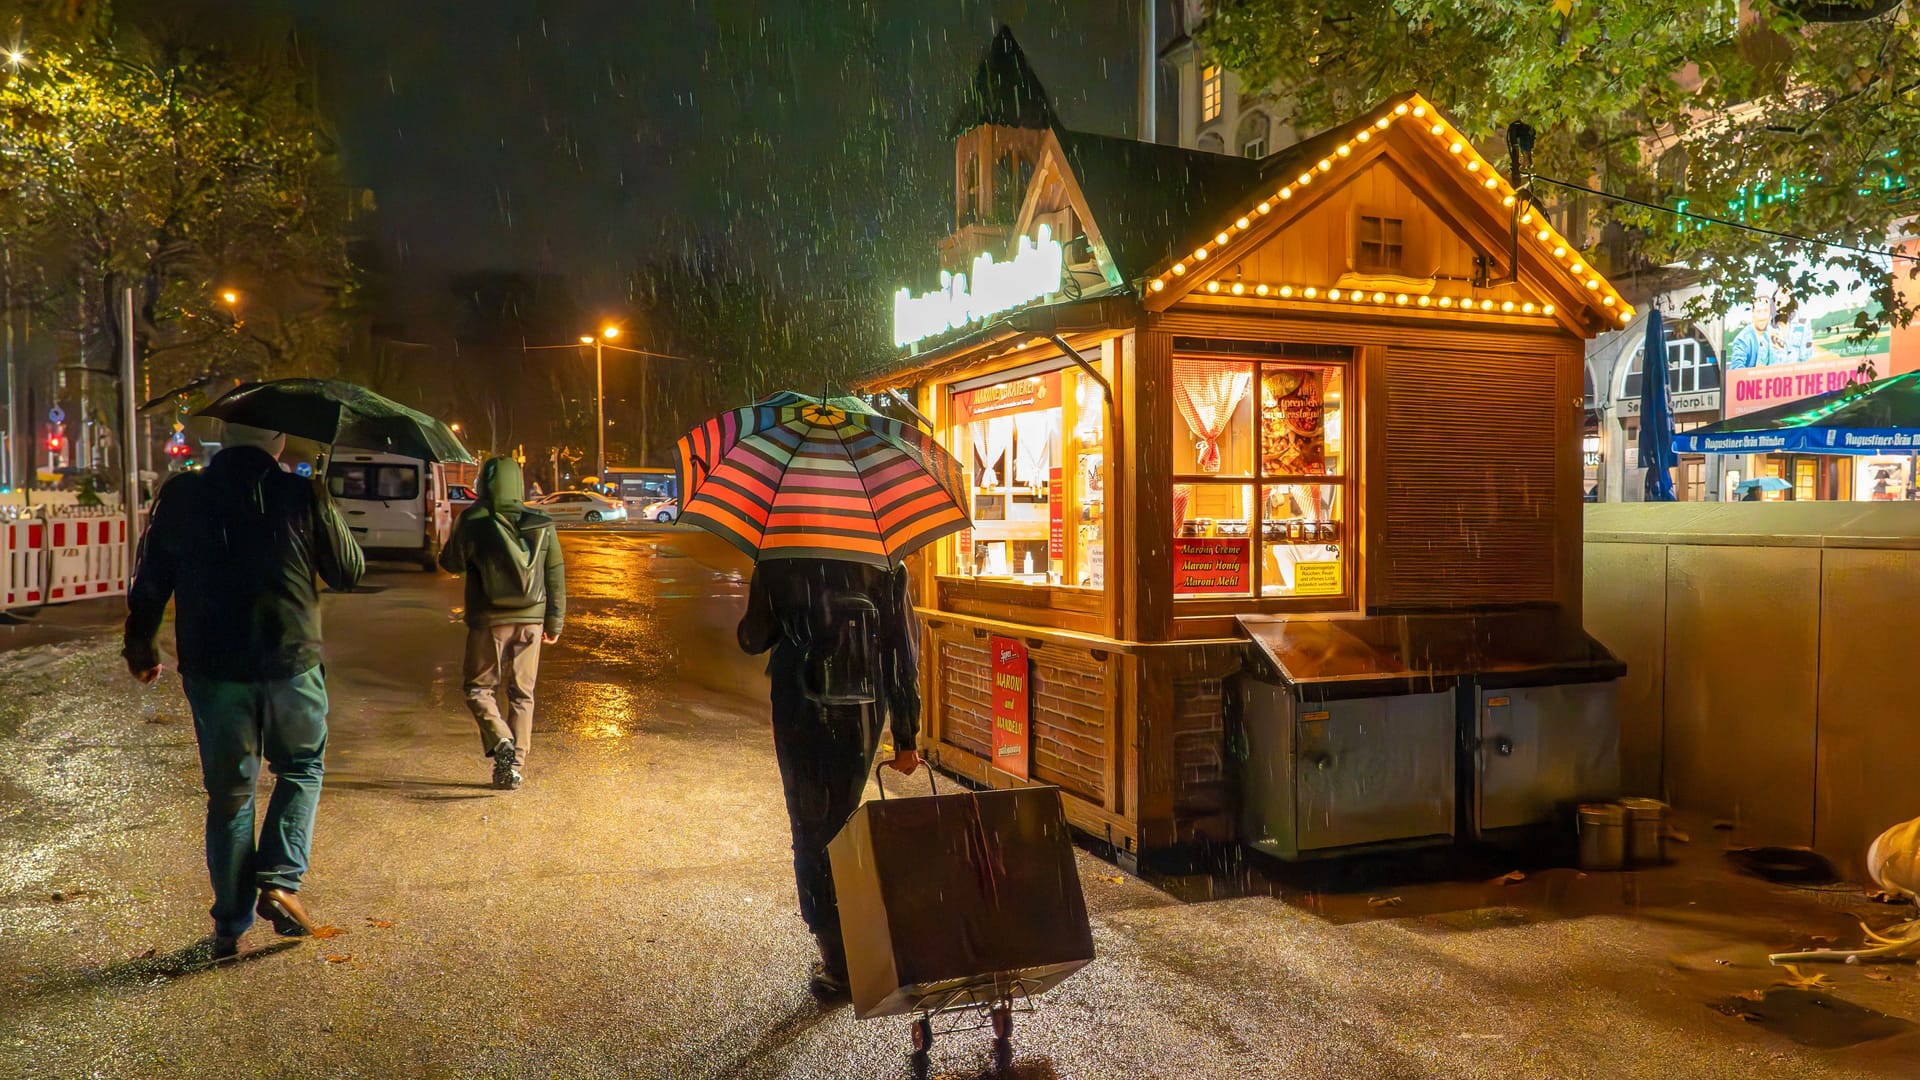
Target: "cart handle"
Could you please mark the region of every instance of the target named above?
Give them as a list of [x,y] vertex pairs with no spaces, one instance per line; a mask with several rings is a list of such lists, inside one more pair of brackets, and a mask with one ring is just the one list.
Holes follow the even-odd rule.
[[[885,801],[887,797],[881,777],[881,771],[887,767],[888,762],[882,761],[875,765],[874,777],[881,801]],[[937,784],[931,764],[923,760],[920,765],[928,773],[930,790],[933,795],[938,795]]]

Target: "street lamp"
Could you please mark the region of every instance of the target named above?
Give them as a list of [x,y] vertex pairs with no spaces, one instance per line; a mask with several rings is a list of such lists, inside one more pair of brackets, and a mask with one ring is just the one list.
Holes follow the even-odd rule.
[[[579,346],[591,345],[594,349],[596,373],[596,475],[604,484],[606,469],[605,463],[604,370],[604,351],[609,349],[642,357],[683,360],[687,358],[629,348],[608,343],[620,335],[620,326],[609,323],[601,327],[598,335],[584,334],[578,337]],[[645,426],[645,412],[643,406],[638,454],[644,457],[646,437]],[[524,346],[523,351],[576,347],[569,345],[550,345],[546,346]],[[635,463],[644,464],[643,460]]]
[[239,298],[238,293],[231,289],[221,291],[220,298],[224,303],[230,306],[236,305]]

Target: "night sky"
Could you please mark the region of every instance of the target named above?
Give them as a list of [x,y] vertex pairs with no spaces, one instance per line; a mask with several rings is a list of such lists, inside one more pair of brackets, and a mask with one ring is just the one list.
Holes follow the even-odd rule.
[[[961,92],[997,24],[1011,25],[1070,127],[1110,133],[1133,132],[1138,0],[1063,0],[1055,3],[976,0],[548,0],[254,0],[247,4],[210,3],[217,17],[253,20],[270,30],[290,23],[320,68],[325,105],[337,124],[351,180],[374,191],[380,207],[377,244],[387,271],[428,278],[482,267],[562,274],[587,306],[620,305],[632,270],[650,260],[696,253],[746,266],[793,289],[829,288],[843,266],[879,245],[912,246],[938,234],[950,210],[951,152],[947,129]],[[908,254],[932,266],[931,246]]]

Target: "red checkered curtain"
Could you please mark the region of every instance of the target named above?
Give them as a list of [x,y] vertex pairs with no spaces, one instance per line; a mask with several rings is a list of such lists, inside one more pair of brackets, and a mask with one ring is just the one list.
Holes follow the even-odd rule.
[[1199,472],[1218,473],[1221,467],[1219,440],[1238,406],[1250,391],[1253,380],[1252,365],[1175,358],[1173,385],[1175,402],[1180,415],[1197,441]]
[[1173,516],[1176,536],[1187,518],[1187,511],[1194,493],[1194,484],[1176,484],[1173,489]]

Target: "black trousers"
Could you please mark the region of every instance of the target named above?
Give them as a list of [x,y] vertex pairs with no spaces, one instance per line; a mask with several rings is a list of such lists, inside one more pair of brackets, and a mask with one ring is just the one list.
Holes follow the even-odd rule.
[[826,847],[858,806],[876,753],[881,731],[872,707],[823,707],[805,698],[800,664],[776,655],[770,666],[773,737],[791,826],[795,874],[801,915],[809,929],[837,946],[841,939],[838,909]]

